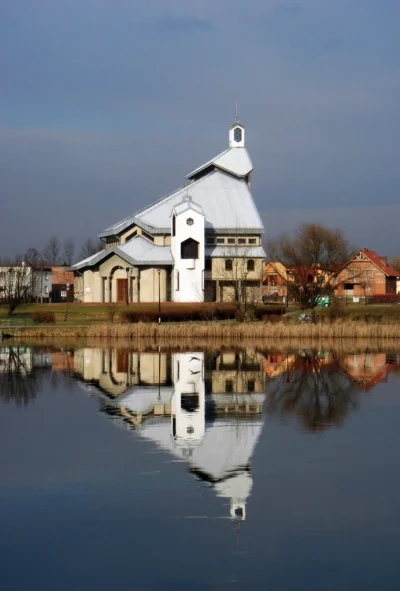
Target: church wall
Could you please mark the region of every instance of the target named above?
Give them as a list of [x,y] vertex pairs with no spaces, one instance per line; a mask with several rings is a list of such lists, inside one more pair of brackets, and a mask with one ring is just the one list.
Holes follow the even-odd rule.
[[[140,302],[158,302],[159,298],[159,283],[158,285],[159,278],[158,269],[153,267],[146,267],[140,266]],[[167,282],[167,271],[165,268],[161,268],[160,277],[160,301],[165,303],[167,294],[166,286]]]

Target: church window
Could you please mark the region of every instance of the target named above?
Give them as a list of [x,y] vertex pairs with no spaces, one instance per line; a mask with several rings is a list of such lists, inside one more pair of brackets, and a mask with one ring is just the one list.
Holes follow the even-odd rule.
[[172,235],[174,238],[176,231],[176,219],[175,215],[173,215],[172,222]]
[[236,127],[234,130],[234,139],[236,143],[240,143],[242,140],[242,130],[240,127]]
[[142,230],[142,236],[143,236],[152,242],[154,242],[154,237],[149,234],[146,232]]
[[127,242],[137,235],[137,230],[134,231],[128,235],[126,236],[125,241],[126,242]]
[[205,260],[205,270],[207,271],[211,271],[212,269],[212,259],[209,257],[208,256]]
[[176,276],[176,291],[179,291],[180,287],[180,282],[179,271],[177,271]]
[[249,244],[255,245],[257,242],[256,238],[250,238],[248,241]]
[[181,243],[181,258],[184,259],[198,259],[198,251],[199,243],[193,239],[189,238]]
[[250,271],[254,271],[254,266],[255,268],[254,261],[255,260],[248,260],[247,263],[247,271],[252,272]]
[[194,222],[193,218],[188,218],[186,222],[187,224],[187,225],[191,226],[195,223]]
[[214,245],[215,240],[214,237],[207,237],[206,240],[207,245]]
[[249,393],[253,393],[255,390],[255,381],[253,380],[248,380],[247,387],[248,394]]
[[226,380],[225,383],[225,389],[226,393],[233,393],[233,381],[231,380]]
[[238,244],[246,244],[246,239],[244,238],[239,238],[238,240]]
[[223,238],[217,238],[216,240],[217,244],[225,244],[225,239]]
[[231,259],[227,259],[225,262],[225,270],[228,271],[232,271],[233,267],[232,261]]
[[227,241],[227,243],[233,245],[231,244],[235,244],[235,238],[228,238]]

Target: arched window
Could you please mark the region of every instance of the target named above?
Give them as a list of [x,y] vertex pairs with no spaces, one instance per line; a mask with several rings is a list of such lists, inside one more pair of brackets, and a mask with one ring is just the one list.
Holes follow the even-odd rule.
[[247,271],[249,272],[254,271],[254,266],[255,268],[254,261],[255,260],[248,260],[247,263]]
[[234,130],[234,139],[236,143],[240,143],[242,140],[242,130],[240,127],[236,127]]
[[198,251],[199,243],[193,239],[189,238],[181,243],[181,258],[184,259],[198,259]]
[[228,271],[232,271],[233,267],[232,260],[228,259],[225,262],[225,270]]

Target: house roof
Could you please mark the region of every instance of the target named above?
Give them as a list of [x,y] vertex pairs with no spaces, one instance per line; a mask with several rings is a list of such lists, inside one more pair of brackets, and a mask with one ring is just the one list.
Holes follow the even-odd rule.
[[386,275],[389,277],[400,277],[400,271],[398,271],[391,266],[386,263],[385,259],[376,254],[374,251],[363,248],[359,252],[352,256],[350,260],[343,265],[341,267],[338,272],[346,268],[350,263],[355,262],[360,262],[360,260],[354,260],[362,254],[372,263]]
[[136,236],[121,246],[115,246],[101,251],[92,256],[77,263],[70,270],[78,270],[82,268],[94,266],[100,263],[111,255],[114,254],[120,257],[127,262],[134,266],[156,264],[164,265],[173,263],[173,258],[169,246],[160,246],[156,245],[147,239],[141,236]]
[[189,180],[194,178],[201,172],[210,167],[215,167],[241,178],[245,177],[252,171],[253,167],[251,160],[246,148],[242,147],[232,147],[222,152],[190,173],[186,176]]
[[[263,232],[264,228],[250,191],[245,181],[231,176],[219,170],[216,170],[190,184],[190,194],[194,202],[201,207],[206,218],[205,223],[205,229],[228,233],[251,232]],[[162,232],[170,233],[170,216],[173,208],[178,205],[187,194],[187,187],[182,187],[149,206],[114,224],[101,233],[100,237],[119,234],[128,227],[136,224],[152,233]]]

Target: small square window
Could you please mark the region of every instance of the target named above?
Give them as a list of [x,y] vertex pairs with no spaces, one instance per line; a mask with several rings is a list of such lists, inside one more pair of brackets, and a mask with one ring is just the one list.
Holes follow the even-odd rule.
[[217,244],[225,244],[225,239],[223,238],[217,238],[216,240]]
[[251,238],[248,240],[249,244],[253,244],[253,245],[257,243],[256,239],[255,238]]
[[227,241],[228,244],[235,244],[235,239],[233,238],[228,238]]
[[244,238],[239,238],[238,240],[238,244],[246,244],[246,239]]

